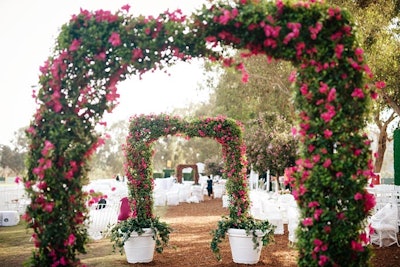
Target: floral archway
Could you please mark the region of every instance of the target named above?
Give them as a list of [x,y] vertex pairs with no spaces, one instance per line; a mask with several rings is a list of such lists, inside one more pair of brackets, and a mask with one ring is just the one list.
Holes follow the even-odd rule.
[[88,215],[85,204],[88,196],[82,190],[82,184],[87,178],[88,160],[103,140],[95,131],[105,111],[111,112],[118,103],[117,83],[132,75],[140,75],[150,70],[164,68],[178,61],[199,57],[220,61],[226,66],[232,66],[243,73],[243,82],[249,78],[244,65],[224,56],[227,48],[244,49],[243,57],[259,54],[272,58],[291,61],[296,68],[290,78],[294,86],[294,99],[298,111],[299,125],[293,132],[299,136],[302,143],[297,164],[288,174],[303,218],[299,228],[299,266],[329,266],[342,265],[365,266],[369,258],[368,237],[363,231],[366,217],[374,205],[374,200],[364,189],[372,172],[369,141],[363,132],[370,100],[376,97],[375,87],[366,85],[366,80],[373,77],[364,61],[363,52],[357,41],[353,19],[347,11],[314,0],[294,2],[290,1],[237,0],[216,2],[195,12],[191,17],[184,16],[179,11],[162,13],[157,17],[131,17],[128,5],[114,14],[103,10],[92,12],[83,10],[62,27],[53,53],[41,68],[39,92],[34,92],[38,107],[27,133],[30,141],[28,173],[24,180],[26,190],[32,201],[24,217],[34,232],[33,237],[36,248],[31,259],[31,265],[38,266],[80,265],[77,253],[84,253],[88,234],[83,224]]
[[183,169],[188,168],[192,168],[194,175],[194,184],[198,184],[199,178],[198,168],[196,164],[179,164],[178,166],[177,164],[176,177],[178,183],[182,183],[183,173]]
[[[153,200],[152,195],[153,183],[152,174],[153,148],[152,143],[163,136],[183,135],[188,138],[197,137],[212,138],[222,145],[222,154],[224,161],[224,170],[228,179],[226,186],[227,190],[230,194],[230,217],[237,218],[249,216],[249,201],[247,192],[248,188],[246,176],[246,170],[247,162],[245,156],[246,150],[243,142],[242,125],[235,120],[223,117],[196,119],[191,121],[187,121],[177,116],[171,116],[164,114],[157,115],[151,114],[149,115],[138,115],[131,117],[125,152],[127,162],[125,168],[130,192],[134,192],[132,207],[134,211],[141,212],[144,214],[136,214],[138,220],[154,217],[153,210]],[[135,199],[143,199],[146,201],[136,202]]]

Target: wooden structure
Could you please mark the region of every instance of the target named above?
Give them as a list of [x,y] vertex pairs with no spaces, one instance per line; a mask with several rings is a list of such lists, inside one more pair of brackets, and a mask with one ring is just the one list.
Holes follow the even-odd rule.
[[194,173],[194,184],[199,184],[199,177],[198,168],[196,164],[179,164],[176,171],[177,181],[178,183],[182,183],[182,179],[183,175],[182,170],[186,168],[192,168],[192,169]]

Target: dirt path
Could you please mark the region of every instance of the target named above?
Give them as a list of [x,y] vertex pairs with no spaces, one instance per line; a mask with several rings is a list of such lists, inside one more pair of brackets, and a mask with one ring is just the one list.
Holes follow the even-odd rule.
[[[222,203],[221,199],[216,199],[210,200],[206,199],[204,202],[197,204],[182,203],[177,206],[169,206],[164,214],[161,218],[171,224],[174,230],[170,238],[170,243],[171,247],[165,249],[162,254],[155,254],[154,261],[149,264],[138,264],[134,266],[174,266],[178,267],[189,266],[249,266],[233,263],[228,241],[227,237],[221,246],[222,261],[218,262],[215,258],[210,249],[211,236],[210,231],[216,228],[217,222],[223,215],[228,215],[228,210],[222,207]],[[297,250],[289,245],[286,226],[285,224],[285,235],[275,235],[275,242],[263,248],[259,264],[250,266],[292,267],[297,266]],[[372,260],[373,267],[396,267],[400,266],[400,248],[393,246],[388,248],[372,248],[375,255]]]
[[[161,218],[169,223],[173,227],[174,231],[171,235],[170,240],[170,247],[165,249],[162,254],[155,254],[154,260],[150,265],[140,264],[134,266],[240,266],[249,266],[233,263],[228,241],[227,237],[221,245],[222,261],[218,262],[212,253],[210,247],[210,242],[212,237],[210,232],[217,227],[217,223],[221,218],[222,215],[228,215],[228,210],[222,207],[222,203],[221,199],[216,199],[210,200],[206,199],[204,202],[197,204],[182,203],[177,206],[170,206]],[[292,267],[296,266],[296,259],[297,251],[289,247],[288,242],[287,234],[283,235],[276,235],[274,244],[263,249],[260,262],[256,265],[251,266],[275,266]]]

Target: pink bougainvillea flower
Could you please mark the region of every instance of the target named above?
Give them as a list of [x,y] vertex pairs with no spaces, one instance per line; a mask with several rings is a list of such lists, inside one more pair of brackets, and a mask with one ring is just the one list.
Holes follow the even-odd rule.
[[335,88],[331,88],[331,89],[328,94],[327,101],[330,102],[335,100],[336,98],[336,90]]
[[19,176],[17,176],[14,181],[14,182],[18,184],[23,181],[22,180]]
[[319,92],[324,94],[327,93],[329,88],[327,84],[323,82],[320,82]]
[[55,205],[53,204],[55,203],[45,203],[43,207],[44,211],[51,213],[52,212]]
[[359,200],[363,199],[363,195],[359,192],[357,192],[354,197],[355,200]]
[[322,28],[322,24],[319,22],[317,22],[315,26],[316,27],[309,26],[309,28],[308,28],[310,32],[311,38],[313,40],[315,40],[316,39],[318,34]]
[[316,201],[313,201],[309,203],[308,206],[309,208],[318,207],[319,205],[320,204]]
[[77,39],[74,39],[71,44],[69,48],[69,51],[72,51],[70,52],[78,50],[81,44],[81,41]]
[[309,217],[305,218],[304,218],[302,222],[302,223],[305,227],[312,226],[313,224],[313,219]]
[[381,89],[385,88],[386,87],[386,83],[383,81],[377,81],[375,84],[376,88]]
[[329,158],[325,160],[323,164],[323,167],[326,168],[330,167],[332,162],[330,158]]
[[119,33],[115,32],[112,32],[110,37],[108,41],[115,47],[121,45],[121,41]]
[[367,192],[364,195],[364,201],[365,199],[364,205],[364,209],[367,213],[368,212],[373,209],[376,204],[375,196],[374,195]]
[[341,59],[342,58],[342,54],[344,50],[344,45],[342,44],[337,44],[335,48],[335,54],[338,59]]
[[74,234],[70,234],[67,240],[65,240],[64,245],[66,246],[70,246],[74,245],[76,238]]
[[365,96],[363,90],[360,88],[355,88],[351,95],[352,97],[357,98],[364,98]]
[[106,57],[106,53],[104,52],[100,52],[100,53],[94,56],[95,60],[101,61],[105,61]]
[[330,130],[329,129],[325,129],[324,132],[324,136],[327,140],[328,139],[332,136],[333,132]]
[[286,35],[283,41],[284,44],[286,45],[293,39],[297,38],[299,36],[300,32],[301,24],[296,22],[288,22],[287,25],[288,29],[292,30],[291,32]]
[[53,150],[55,147],[50,141],[46,140],[44,143],[44,147],[41,152],[42,156],[46,157],[47,155],[48,157],[49,152]]
[[127,4],[123,6],[122,5],[121,10],[126,10],[124,11],[129,12],[131,6],[128,4]]
[[135,61],[138,59],[143,58],[143,53],[142,49],[138,48],[136,48],[132,50],[132,60]]
[[360,252],[364,251],[364,248],[362,244],[353,240],[352,239],[351,244],[352,250]]
[[329,257],[325,255],[320,255],[319,258],[318,264],[319,266],[323,266],[329,261]]

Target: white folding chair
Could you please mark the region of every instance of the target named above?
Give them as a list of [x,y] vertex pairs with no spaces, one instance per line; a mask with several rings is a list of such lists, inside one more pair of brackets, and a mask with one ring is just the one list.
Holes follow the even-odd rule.
[[97,203],[91,206],[89,212],[88,233],[91,238],[95,240],[98,240],[106,236],[107,231],[109,226],[116,224],[118,220],[118,216],[120,209],[121,202],[117,201],[113,202],[110,201],[105,204]]
[[370,220],[372,228],[374,229],[374,233],[370,235],[370,239],[372,244],[379,245],[379,247],[395,245],[400,246],[398,242],[398,234],[399,230],[398,221],[398,211],[396,203],[388,203],[376,213],[372,216]]

